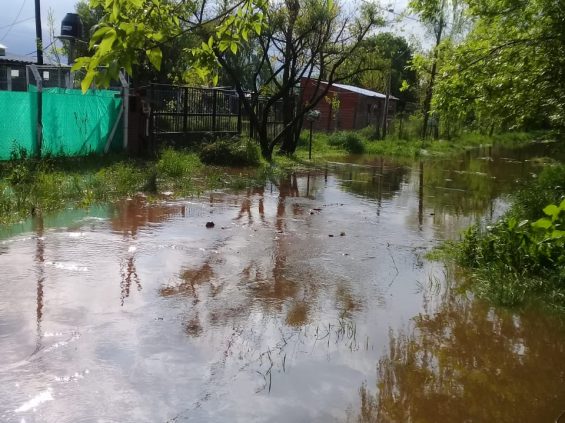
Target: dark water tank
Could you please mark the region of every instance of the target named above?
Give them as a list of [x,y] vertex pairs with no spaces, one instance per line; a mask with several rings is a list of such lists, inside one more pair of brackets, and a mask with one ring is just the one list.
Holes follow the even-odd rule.
[[67,13],[62,22],[61,27],[61,37],[66,37],[83,38],[83,27],[82,22],[78,14],[74,13]]

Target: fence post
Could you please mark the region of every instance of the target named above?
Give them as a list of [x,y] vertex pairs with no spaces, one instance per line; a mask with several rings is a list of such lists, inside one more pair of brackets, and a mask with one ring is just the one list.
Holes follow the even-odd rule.
[[150,85],[150,94],[149,98],[150,106],[149,114],[148,118],[149,120],[148,124],[149,128],[149,154],[154,155],[156,151],[155,131],[154,112],[153,103],[155,98],[154,85],[152,82]]
[[212,131],[214,132],[216,131],[216,127],[217,107],[217,90],[215,89],[213,89],[213,101],[212,120]]
[[242,107],[241,100],[238,95],[237,97],[238,101],[238,111],[237,130],[238,134],[241,135],[242,129]]
[[29,65],[37,85],[37,124],[36,155],[39,159],[41,156],[43,130],[42,119],[42,92],[43,88],[42,83],[42,78],[36,65]]
[[183,132],[186,133],[188,128],[188,87],[185,87],[184,90],[183,112]]
[[120,70],[119,77],[120,81],[122,85],[123,91],[123,133],[124,131],[123,148],[125,152],[128,147],[128,134],[129,130],[128,126],[129,122],[129,83],[127,80],[124,72]]

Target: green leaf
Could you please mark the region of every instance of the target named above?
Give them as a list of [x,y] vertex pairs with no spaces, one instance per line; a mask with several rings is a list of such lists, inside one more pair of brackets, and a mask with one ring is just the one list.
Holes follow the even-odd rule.
[[561,210],[560,209],[560,208],[553,204],[550,204],[543,209],[543,211],[547,216],[551,216],[554,221],[558,216]]
[[84,78],[81,83],[81,88],[83,93],[85,93],[89,89],[92,82],[96,74],[96,70],[89,70],[86,74]]
[[237,44],[238,43],[232,42],[230,46],[230,48],[233,54],[237,54],[238,47]]
[[552,226],[552,222],[548,219],[546,218],[542,218],[532,223],[532,225],[534,228],[543,229],[547,230],[548,229]]
[[564,238],[565,236],[565,231],[558,230],[554,230],[553,232],[552,230],[551,237],[554,238]]
[[254,30],[258,36],[259,35],[260,35],[262,31],[262,24],[259,22],[254,22],[253,25]]
[[565,210],[565,198],[560,204],[559,209],[561,210]]
[[146,53],[149,59],[151,64],[158,70],[160,70],[162,59],[162,52],[159,47],[155,47],[149,50],[146,50]]

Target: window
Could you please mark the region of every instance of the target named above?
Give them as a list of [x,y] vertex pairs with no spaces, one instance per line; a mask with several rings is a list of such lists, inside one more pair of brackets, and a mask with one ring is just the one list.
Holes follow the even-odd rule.
[[49,80],[50,76],[50,72],[48,71],[43,71],[43,79],[47,81]]
[[20,75],[20,71],[17,69],[11,69],[10,74],[11,78],[18,78]]

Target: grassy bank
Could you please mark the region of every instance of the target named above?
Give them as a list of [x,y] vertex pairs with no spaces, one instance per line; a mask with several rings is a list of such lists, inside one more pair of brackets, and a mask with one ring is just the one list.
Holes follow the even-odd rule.
[[[167,198],[196,196],[213,189],[239,189],[262,183],[276,171],[260,161],[258,148],[244,140],[230,144],[212,145],[200,152],[163,150],[156,160],[136,160],[121,156],[92,156],[77,158],[45,158],[40,160],[16,158],[7,162],[0,162],[0,224],[10,224],[30,216],[65,208],[87,208],[95,204],[109,202],[142,193],[151,200],[159,198],[166,194]],[[222,161],[239,165],[237,171],[216,165]]]
[[551,308],[565,312],[565,165],[554,165],[547,168],[526,188],[518,192],[515,196],[513,206],[501,219],[487,226],[478,224],[471,227],[464,233],[461,241],[446,244],[431,254],[437,258],[445,258],[454,260],[470,272],[469,287],[478,295],[500,305],[517,306],[533,303],[540,303]]
[[[47,212],[67,207],[88,207],[94,204],[108,202],[142,193],[152,199],[158,199],[164,192],[169,197],[189,197],[214,189],[240,189],[254,185],[260,185],[277,173],[287,172],[322,163],[327,159],[354,154],[380,154],[409,158],[424,154],[456,153],[470,147],[490,142],[519,144],[531,140],[534,136],[526,134],[508,134],[502,137],[486,138],[478,136],[464,137],[459,141],[452,143],[437,141],[428,142],[391,140],[371,141],[366,130],[358,132],[317,133],[313,141],[313,161],[308,161],[308,138],[306,132],[301,138],[300,145],[294,157],[275,156],[275,164],[268,164],[261,160],[259,150],[255,142],[248,140],[221,140],[204,146],[198,151],[177,151],[170,149],[164,149],[156,160],[136,160],[121,156],[94,156],[79,158],[47,158],[36,160],[17,157],[7,162],[0,162],[0,224],[13,223],[35,214]],[[225,168],[223,164],[238,166],[237,170]]]
[[[314,133],[312,143],[312,154],[314,162],[329,158],[334,158],[351,154],[364,154],[383,155],[396,157],[413,158],[421,156],[439,156],[459,153],[471,148],[490,145],[498,145],[518,147],[538,139],[546,135],[539,133],[514,132],[490,136],[473,133],[465,133],[451,140],[425,140],[413,139],[409,140],[392,138],[388,138],[384,140],[371,140],[371,132],[366,130],[329,133]],[[308,133],[304,132],[301,137],[296,157],[303,160],[308,158],[309,138]]]

